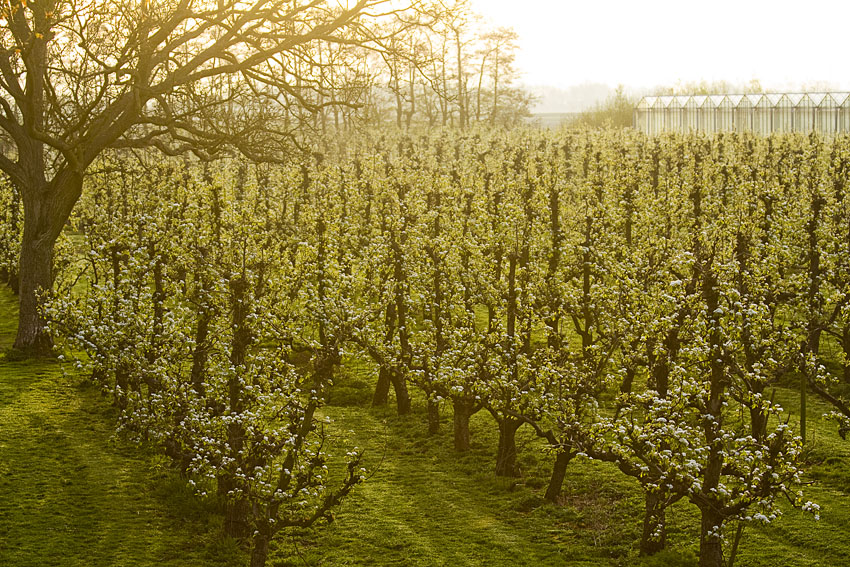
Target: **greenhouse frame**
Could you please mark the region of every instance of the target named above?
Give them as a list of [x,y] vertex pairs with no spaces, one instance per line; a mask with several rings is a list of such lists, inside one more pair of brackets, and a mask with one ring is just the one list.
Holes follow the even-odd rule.
[[752,132],[763,135],[787,132],[817,132],[827,135],[850,133],[850,92],[827,92],[823,93],[786,93],[664,96],[648,96],[641,99],[635,108],[633,122],[635,128],[650,135],[666,132]]

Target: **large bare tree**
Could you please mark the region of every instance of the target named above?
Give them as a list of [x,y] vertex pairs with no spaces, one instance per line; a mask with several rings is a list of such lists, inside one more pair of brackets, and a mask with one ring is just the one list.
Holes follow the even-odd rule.
[[0,162],[0,166],[22,195],[25,216],[20,266],[20,318],[15,347],[27,351],[43,351],[51,345],[38,309],[40,291],[51,289],[54,245],[81,194],[86,169],[105,149],[119,147],[156,147],[170,154],[190,150],[204,156],[216,155],[228,146],[255,158],[297,139],[301,109],[314,112],[335,103],[330,77],[343,75],[326,72],[319,45],[355,48],[377,41],[371,22],[387,18],[397,6],[383,0],[0,0]]

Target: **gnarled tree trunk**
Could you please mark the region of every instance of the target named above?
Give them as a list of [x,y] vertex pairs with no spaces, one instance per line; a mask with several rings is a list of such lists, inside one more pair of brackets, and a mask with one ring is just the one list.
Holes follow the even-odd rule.
[[53,270],[54,246],[82,191],[82,175],[64,169],[49,183],[33,180],[20,188],[24,207],[24,228],[20,256],[19,324],[14,347],[29,354],[36,355],[48,354],[52,347],[52,342],[46,327],[41,308],[43,294],[51,290],[54,276]]

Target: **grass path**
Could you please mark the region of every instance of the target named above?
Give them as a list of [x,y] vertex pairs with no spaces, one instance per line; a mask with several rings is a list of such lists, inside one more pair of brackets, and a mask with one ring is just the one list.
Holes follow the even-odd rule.
[[330,436],[332,451],[353,445],[365,449],[365,464],[374,474],[342,506],[334,523],[319,535],[302,537],[299,558],[295,552],[295,543],[283,542],[276,560],[282,565],[335,565],[508,566],[527,565],[554,566],[611,565],[611,554],[621,559],[630,552],[626,547],[609,545],[624,528],[614,518],[634,503],[623,495],[631,492],[622,478],[612,478],[612,471],[603,471],[606,487],[590,498],[581,487],[596,470],[594,466],[578,471],[566,488],[576,494],[561,507],[543,503],[541,486],[550,467],[527,430],[520,437],[522,465],[528,474],[521,479],[498,479],[493,476],[495,437],[490,417],[484,411],[472,418],[473,450],[459,455],[452,450],[450,415],[444,418],[442,433],[428,437],[416,407],[413,416],[396,417],[392,408],[367,408],[372,383],[350,368],[342,380],[359,384],[361,396],[348,394],[345,405],[326,407],[326,413],[335,421]]
[[[468,474],[463,468],[452,470],[451,461],[458,461],[458,456],[429,454],[439,450],[434,445],[451,441],[444,435],[423,444],[384,428],[373,411],[346,408],[337,418],[361,424],[353,440],[376,458],[385,450],[393,455],[381,462],[374,475],[343,510],[331,536],[340,541],[333,547],[339,550],[326,557],[328,562],[343,561],[346,548],[356,545],[364,552],[352,564],[370,564],[380,560],[382,564],[446,565],[451,566],[536,564],[541,565],[564,565],[563,551],[545,541],[535,542],[530,537],[535,529],[522,525],[522,515],[507,508],[505,498],[510,484],[492,479],[490,473]],[[403,420],[396,420],[397,429],[406,425]],[[469,460],[480,461],[475,454]]]
[[[72,376],[64,376],[58,363],[48,361],[0,362],[0,566],[142,566],[149,565],[180,566],[224,564],[234,556],[226,544],[217,544],[214,526],[205,525],[200,507],[173,474],[162,469],[149,453],[115,440],[112,412],[98,391]],[[0,348],[9,348],[14,331],[14,298],[5,288],[0,293]]]

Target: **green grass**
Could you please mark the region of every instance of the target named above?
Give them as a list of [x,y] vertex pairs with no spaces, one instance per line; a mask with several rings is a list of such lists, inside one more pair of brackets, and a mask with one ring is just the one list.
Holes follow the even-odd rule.
[[[17,362],[0,361],[0,566],[173,566],[230,565],[241,561],[232,542],[222,540],[216,520],[185,488],[185,484],[150,453],[129,445],[114,437],[114,415],[102,394],[75,375],[64,375],[58,362],[41,360]],[[15,332],[15,298],[4,288],[0,292],[0,349],[10,348]]]
[[[561,503],[553,506],[542,499],[552,462],[528,427],[519,431],[521,479],[497,479],[494,475],[496,431],[492,418],[483,411],[472,418],[473,448],[462,455],[452,450],[451,413],[446,407],[440,434],[427,436],[422,398],[414,395],[414,413],[398,418],[392,408],[369,408],[375,375],[371,367],[348,360],[323,411],[335,421],[328,431],[328,444],[338,476],[342,455],[353,444],[363,449],[371,477],[344,502],[330,527],[286,535],[275,542],[269,566],[341,565],[502,566],[692,565],[697,549],[697,513],[692,505],[680,501],[668,514],[669,553],[646,562],[637,558],[643,497],[636,482],[609,465],[578,458],[570,465]],[[0,566],[146,566],[226,566],[247,564],[234,542],[221,537],[220,518],[213,504],[194,497],[175,473],[152,451],[126,443],[114,434],[115,415],[106,398],[76,374],[65,374],[54,361],[9,362],[0,360]],[[736,566],[777,566],[850,566],[850,442],[839,439],[835,424],[822,418],[829,408],[810,395],[808,403],[810,442],[807,497],[823,506],[819,523],[786,505],[785,515],[769,527],[747,526]],[[15,298],[4,288],[0,292],[0,350],[10,347],[15,331]],[[793,415],[799,403],[798,392],[780,387],[775,397]]]

